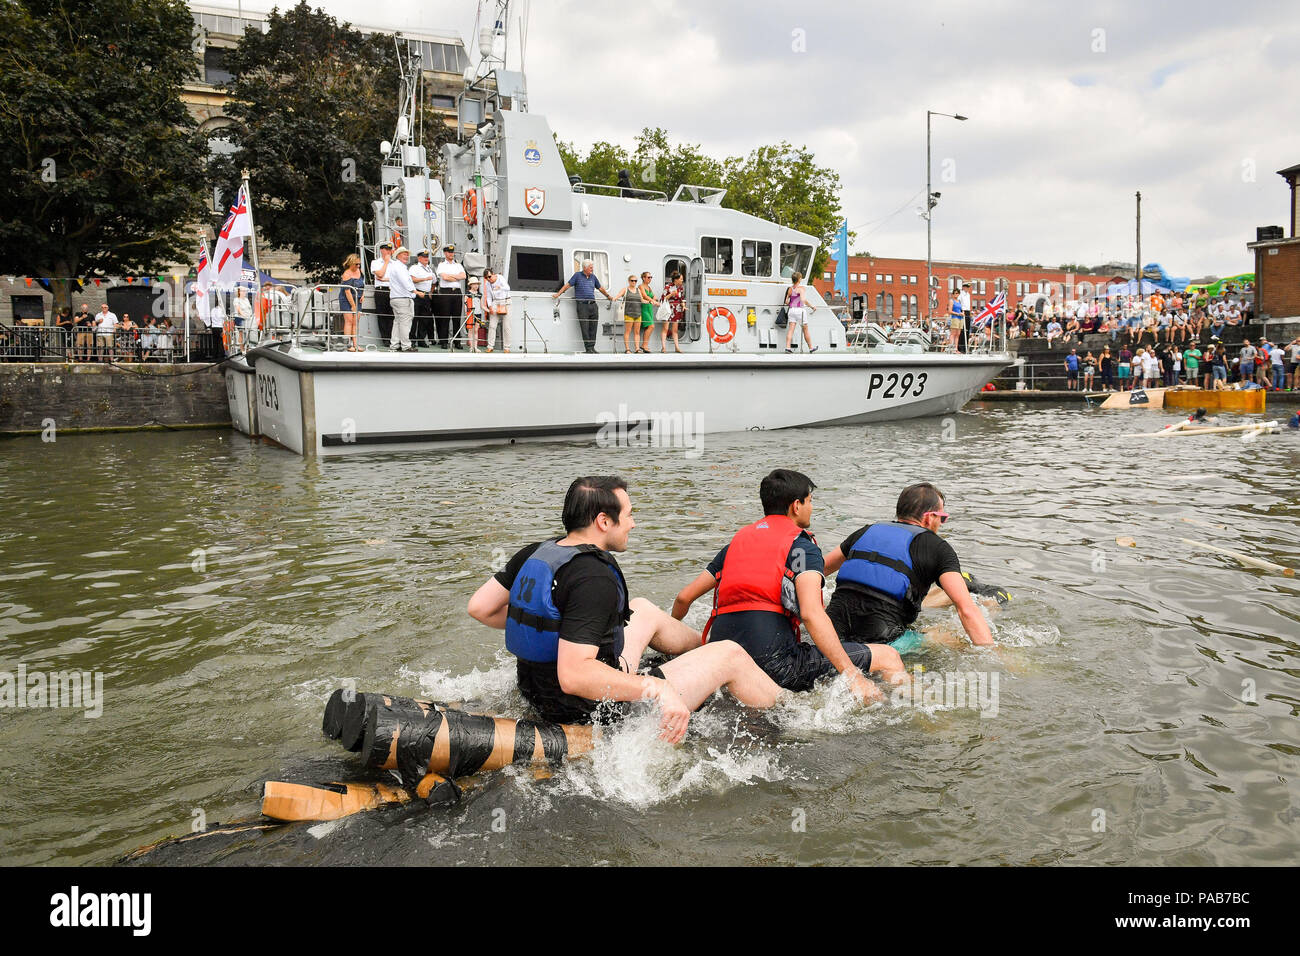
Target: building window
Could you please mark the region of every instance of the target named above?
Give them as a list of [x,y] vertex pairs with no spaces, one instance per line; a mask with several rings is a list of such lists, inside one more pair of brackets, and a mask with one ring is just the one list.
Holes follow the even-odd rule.
[[875,300],[875,310],[878,316],[882,313],[883,309],[884,297],[884,293],[877,293]]
[[761,277],[770,277],[772,265],[772,244],[766,241],[742,240],[742,275]]
[[918,284],[918,275],[910,275],[910,284]]
[[849,278],[852,283],[858,281],[858,273],[850,273]]
[[831,280],[832,276],[831,272],[823,272],[823,280],[827,281]]
[[879,283],[883,282],[883,275],[878,273],[879,274],[875,274],[875,282]]
[[440,94],[432,94],[429,98],[429,104],[431,108],[450,111],[455,109],[455,99],[453,96]]
[[912,316],[919,316],[920,314],[918,310],[918,300],[916,295],[910,295],[910,305]]
[[204,48],[204,76],[205,82],[211,85],[216,85],[233,80],[234,76],[226,66],[229,49],[221,47],[209,45]]
[[894,298],[892,294],[887,294],[885,297],[885,314],[886,318],[892,318],[894,311]]
[[733,240],[729,238],[709,237],[701,237],[701,256],[704,261],[705,272],[716,275],[733,275],[734,265]]
[[884,280],[887,283],[893,283],[893,274],[886,274]]

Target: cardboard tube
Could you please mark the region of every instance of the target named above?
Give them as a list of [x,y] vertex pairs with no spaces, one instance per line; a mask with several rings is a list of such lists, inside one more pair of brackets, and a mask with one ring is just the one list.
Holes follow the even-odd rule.
[[1179,538],[1182,543],[1189,546],[1201,548],[1231,557],[1245,565],[1282,574],[1292,578],[1295,574],[1295,570],[1231,550],[1206,543],[1193,541],[1185,538]]

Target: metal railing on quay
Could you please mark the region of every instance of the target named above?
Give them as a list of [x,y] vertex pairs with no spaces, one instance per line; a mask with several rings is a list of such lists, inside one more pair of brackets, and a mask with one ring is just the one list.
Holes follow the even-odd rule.
[[220,329],[190,330],[187,343],[184,328],[135,327],[128,329],[116,328],[110,331],[84,327],[40,326],[0,326],[0,361],[32,363],[72,363],[95,362],[137,363],[212,362],[221,360],[225,356]]

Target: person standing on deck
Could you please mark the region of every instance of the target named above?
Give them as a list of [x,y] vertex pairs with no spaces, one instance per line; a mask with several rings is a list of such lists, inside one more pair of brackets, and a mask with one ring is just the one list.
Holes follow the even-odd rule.
[[967,352],[971,323],[971,296],[969,283],[963,283],[959,299],[963,321],[959,343],[959,352]]
[[570,278],[552,297],[557,300],[568,289],[573,288],[579,327],[586,353],[594,355],[598,315],[595,294],[599,290],[612,304],[613,298],[607,290],[603,288],[598,277],[594,276],[594,261],[590,259],[583,259],[581,271],[574,273]]
[[[628,711],[623,701],[652,700],[659,705],[661,737],[674,745],[684,737],[691,713],[723,687],[747,707],[770,707],[781,697],[781,690],[735,642],[717,641],[701,647],[700,635],[643,598],[629,599],[626,584],[614,554],[624,552],[635,523],[625,481],[615,476],[589,476],[572,481],[565,498],[562,520],[567,534],[522,548],[475,592],[466,609],[472,618],[505,632],[506,648],[515,656],[519,691],[542,720],[560,723],[588,723],[598,716],[620,717]],[[678,657],[643,671],[639,662],[647,646]]]
[[[813,481],[799,472],[777,468],[762,480],[759,491],[765,517],[740,530],[696,578],[679,592],[672,607],[672,617],[681,620],[695,600],[713,591],[714,608],[704,631],[704,640],[735,640],[778,685],[793,691],[809,691],[818,679],[841,672],[855,694],[867,704],[878,700],[882,694],[863,672],[902,664],[888,649],[882,661],[873,662],[871,649],[860,643],[841,643],[822,605],[823,556],[808,528],[811,524]],[[814,644],[802,643],[799,638],[801,624],[806,627]]]
[[[433,306],[438,344],[445,349],[452,348],[454,340],[458,334],[465,292],[466,272],[462,265],[455,262],[455,245],[449,244],[443,247],[444,259],[438,263],[435,271],[437,276],[437,292],[433,301]],[[460,348],[459,342],[454,342],[456,348]]]
[[409,250],[404,246],[397,249],[386,270],[387,279],[390,285],[390,305],[393,311],[394,319],[389,350],[408,352],[414,351],[410,341],[410,333],[414,316],[415,287],[408,272]]
[[808,327],[808,316],[817,307],[806,305],[807,290],[802,281],[802,273],[794,272],[791,277],[791,286],[786,290],[785,303],[787,310],[787,339],[785,351],[789,353],[793,352],[792,345],[795,328],[801,328],[803,337],[808,346],[810,354],[817,351],[817,346],[813,346]]
[[429,265],[430,259],[429,249],[420,249],[416,254],[416,263],[409,267],[409,274],[416,291],[414,319],[411,338],[416,345],[427,347],[431,344],[433,307],[433,291],[434,273]]
[[380,260],[372,262],[372,271],[374,278],[374,298],[376,318],[380,340],[391,339],[393,320],[393,315],[390,305],[390,287],[386,278],[388,265],[392,260],[392,251],[394,247],[391,242],[382,242],[379,248]]

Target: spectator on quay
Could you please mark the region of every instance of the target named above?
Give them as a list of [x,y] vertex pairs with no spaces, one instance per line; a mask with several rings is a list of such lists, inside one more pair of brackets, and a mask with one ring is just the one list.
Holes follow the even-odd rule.
[[1181,310],[1173,314],[1171,327],[1169,329],[1167,335],[1167,341],[1172,343],[1177,335],[1179,345],[1186,340],[1188,329],[1188,318],[1185,312]]
[[1156,315],[1149,311],[1142,313],[1137,342],[1141,344],[1146,334],[1151,334],[1153,344],[1158,341],[1158,336],[1156,330]]
[[1147,349],[1143,359],[1143,367],[1145,387],[1150,388],[1158,387],[1160,383],[1160,361],[1153,347]]
[[1273,343],[1269,350],[1272,378],[1271,385],[1273,391],[1282,391],[1285,383],[1285,373],[1284,366],[1285,354],[1280,345]]
[[1162,345],[1158,345],[1156,352],[1159,370],[1159,379],[1166,388],[1174,385],[1174,351]]
[[1243,322],[1243,314],[1241,309],[1235,302],[1231,302],[1227,308],[1225,314],[1228,326],[1240,326]]
[[1194,386],[1199,384],[1200,376],[1200,363],[1202,355],[1194,339],[1183,352],[1182,357],[1185,369],[1187,383]]
[[1172,341],[1172,315],[1167,311],[1161,311],[1156,313],[1157,323],[1157,327],[1154,333],[1153,341],[1160,342],[1162,332],[1165,341]]
[[1300,373],[1300,336],[1297,336],[1288,347],[1288,353],[1287,386],[1288,390],[1296,390],[1300,385],[1296,378]]
[[502,330],[503,351],[508,354],[511,350],[512,336],[509,318],[510,297],[511,291],[504,275],[487,267],[484,272],[483,295],[484,310],[488,320],[488,334],[486,352],[494,352],[499,323]]
[[[607,290],[602,287],[598,277],[594,276],[594,260],[584,259],[580,272],[575,272],[565,284],[552,297],[557,300],[568,288],[573,288],[579,327],[586,353],[591,354],[596,353],[595,342],[598,315],[595,294],[599,290],[612,304],[613,298]],[[649,351],[639,347],[637,351]]]
[[1109,334],[1111,342],[1114,343],[1118,334],[1118,328],[1114,325],[1110,316],[1107,314],[1102,316],[1096,332],[1103,334]]
[[125,362],[133,362],[138,360],[139,327],[130,317],[129,313],[123,312],[117,331],[117,353]]
[[1218,344],[1214,349],[1214,353],[1211,362],[1211,376],[1212,386],[1216,388],[1227,386],[1230,376],[1230,366],[1227,352],[1224,346]]
[[158,326],[158,333],[156,339],[156,353],[160,360],[168,362],[172,361],[173,341],[173,326],[169,317],[163,317]]
[[342,333],[349,343],[348,351],[358,351],[357,333],[364,292],[365,283],[361,273],[359,254],[353,253],[347,256],[342,264],[339,295],[339,307],[342,314]]
[[1094,378],[1097,365],[1097,359],[1090,350],[1083,359],[1083,390],[1089,392],[1093,391]]
[[[677,353],[681,353],[679,341],[679,329],[685,318],[686,303],[685,299],[684,276],[678,271],[674,271],[670,277],[670,283],[665,292],[665,296],[671,307],[671,314],[666,331],[670,333]],[[666,345],[661,338],[661,345]]]
[[1117,369],[1119,391],[1127,391],[1136,377],[1132,375],[1132,362],[1134,355],[1126,342],[1121,348]]
[[1062,334],[1062,328],[1059,322],[1054,319],[1047,324],[1046,336],[1049,349],[1053,347],[1052,342],[1054,338],[1060,338]]
[[[813,345],[808,328],[808,316],[816,307],[809,307],[805,300],[807,294],[801,273],[795,272],[791,277],[791,286],[786,290],[785,297],[788,318],[786,352],[793,352],[791,346],[796,327],[801,328],[803,337],[809,348],[809,354],[817,351],[818,347]],[[965,312],[966,322],[969,323],[969,312]]]
[[145,316],[145,323],[141,331],[140,339],[141,357],[141,363],[147,363],[155,350],[157,338],[156,334],[157,324],[155,319],[151,314]]
[[1018,307],[1016,311],[1016,322],[1022,337],[1033,337],[1034,331],[1033,324],[1030,318],[1022,308]]
[[641,304],[641,340],[638,344],[638,353],[650,354],[649,345],[655,320],[654,316],[655,306],[660,302],[654,294],[651,284],[652,277],[650,272],[644,272],[641,277],[641,282],[638,288],[638,297]]
[[1168,349],[1171,359],[1171,373],[1168,385],[1173,386],[1181,384],[1181,378],[1183,366],[1183,350],[1178,347]]
[[1242,347],[1239,351],[1239,364],[1238,369],[1240,380],[1243,384],[1254,380],[1255,370],[1255,364],[1258,352],[1249,339],[1244,339]]
[[74,361],[85,362],[90,360],[94,350],[94,330],[96,323],[95,316],[88,310],[88,305],[83,303],[78,311],[74,316]]
[[58,337],[59,351],[66,355],[73,340],[73,331],[75,323],[70,306],[64,306],[59,311],[55,323],[61,333]]
[[1077,354],[1077,350],[1072,348],[1066,357],[1063,364],[1066,372],[1067,386],[1067,390],[1078,390],[1079,384],[1079,380],[1080,360]]
[[97,357],[102,361],[111,360],[113,353],[115,332],[119,321],[117,315],[111,311],[106,303],[101,306],[100,312],[96,318],[96,347]]
[[1226,324],[1222,313],[1215,311],[1209,313],[1210,328],[1211,336],[1216,339],[1221,338]]
[[1067,313],[1067,321],[1064,332],[1063,343],[1067,344],[1076,341],[1081,341],[1081,327],[1078,319],[1074,314]]
[[412,339],[416,346],[430,347],[435,333],[433,317],[434,313],[434,294],[433,289],[435,274],[430,267],[430,253],[428,249],[417,250],[415,263],[409,266],[409,273],[416,290],[413,325]]
[[1109,392],[1114,390],[1115,382],[1115,360],[1112,354],[1109,345],[1103,348],[1099,363],[1102,381],[1102,390]]

